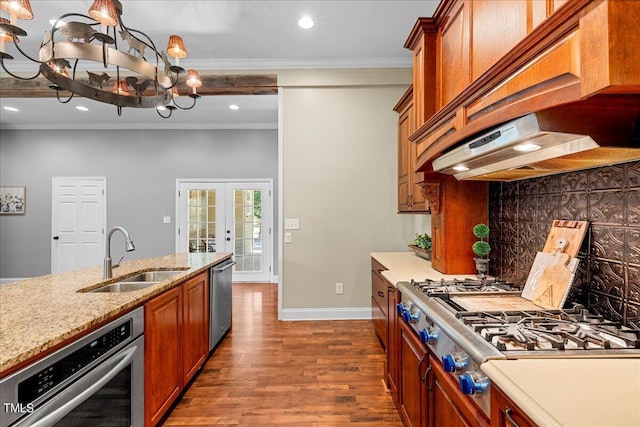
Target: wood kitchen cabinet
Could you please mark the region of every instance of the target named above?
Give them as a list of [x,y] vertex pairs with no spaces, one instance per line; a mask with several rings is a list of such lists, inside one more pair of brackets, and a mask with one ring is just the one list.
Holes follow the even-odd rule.
[[537,425],[504,393],[496,386],[492,383],[491,388],[491,427],[536,427]]
[[192,278],[147,302],[145,308],[145,425],[153,426],[158,423],[205,361],[208,353],[208,271]]
[[453,377],[444,371],[439,361],[434,361],[436,362],[430,365],[431,370],[427,380],[429,393],[429,427],[488,427],[489,423],[486,417],[479,408],[472,405],[469,401],[469,397],[462,394],[457,383]]
[[386,351],[388,347],[388,307],[387,294],[388,282],[381,274],[386,268],[381,264],[372,258],[371,262],[372,286],[372,300],[371,304],[372,310],[372,319],[376,335],[384,350]]
[[[404,45],[414,54],[414,103],[416,122],[409,139],[417,145],[417,162],[415,170],[428,172],[432,159],[462,141],[501,123],[532,112],[552,112],[554,117],[562,117],[563,126],[579,124],[583,133],[593,119],[588,119],[592,113],[600,122],[619,121],[612,129],[631,127],[637,116],[621,117],[630,108],[623,103],[624,96],[640,94],[640,50],[632,48],[637,44],[637,29],[640,24],[640,2],[607,0],[544,0],[443,0],[432,18],[419,18]],[[607,132],[597,135],[598,128],[588,129],[600,145],[616,145],[621,140]]]
[[145,425],[151,426],[156,425],[164,414],[179,395],[182,389],[183,377],[181,350],[182,320],[182,312],[183,308],[181,287],[176,287],[164,293],[145,304],[145,364],[144,368],[145,376]]
[[400,364],[399,355],[399,342],[398,338],[396,306],[398,293],[395,287],[386,279],[380,274],[387,269],[372,257],[371,263],[372,267],[372,318],[376,335],[386,354],[384,366],[384,377],[385,383],[394,401],[397,402],[398,397],[399,371]]
[[396,306],[399,302],[399,291],[393,286],[389,284],[388,289],[388,315],[387,319],[388,341],[387,354],[385,366],[385,373],[386,383],[394,402],[398,407],[399,397],[400,371],[401,362],[400,357],[400,334],[398,324],[398,318]]
[[419,172],[415,172],[417,157],[417,145],[409,140],[414,128],[413,102],[412,89],[410,87],[393,109],[399,114],[398,133],[398,213],[415,213],[427,211],[427,207],[420,185],[424,180],[424,174]]
[[415,333],[404,321],[399,321],[399,326],[400,346],[399,350],[400,360],[400,373],[399,412],[405,427],[426,427],[428,419],[427,390],[422,376],[428,368],[428,354],[425,346],[420,342]]
[[183,355],[183,384],[187,384],[193,377],[204,363],[208,355],[209,323],[209,273],[203,273],[185,282],[182,286],[183,307],[182,349]]
[[488,187],[486,183],[469,181],[457,181],[454,177],[438,174],[432,174],[438,180],[428,181],[425,186],[429,204],[438,208],[432,210],[431,219],[432,254],[431,264],[434,269],[445,274],[471,274],[476,272],[474,260],[475,256],[471,248],[476,239],[472,232],[472,227],[479,223],[487,223],[488,219],[487,205],[488,201]]

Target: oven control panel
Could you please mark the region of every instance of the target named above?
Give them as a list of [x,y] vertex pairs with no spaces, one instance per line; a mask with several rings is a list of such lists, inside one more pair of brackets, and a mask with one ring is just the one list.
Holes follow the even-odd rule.
[[75,375],[84,368],[96,361],[120,344],[131,338],[131,320],[112,329],[98,337],[94,340],[61,359],[55,362],[20,382],[18,386],[18,402],[26,404],[32,402],[69,378]]

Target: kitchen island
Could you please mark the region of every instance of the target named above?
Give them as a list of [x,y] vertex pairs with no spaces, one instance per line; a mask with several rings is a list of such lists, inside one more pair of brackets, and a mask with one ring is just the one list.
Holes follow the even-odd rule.
[[[513,411],[524,413],[532,423],[518,423],[521,427],[530,425],[547,426],[589,426],[636,427],[640,425],[640,355],[629,353],[612,357],[591,355],[587,357],[553,357],[488,360],[479,367],[488,377],[492,385],[500,389],[517,407],[509,405],[509,409],[491,401],[491,426],[510,425],[498,415]],[[395,253],[377,252],[370,256],[386,269],[380,273],[394,287],[401,281],[452,278],[434,271],[429,262],[419,258],[409,252]],[[433,357],[434,363],[440,365],[440,359]],[[389,348],[388,354],[393,354],[394,350]]]
[[[113,278],[104,280],[102,266],[98,266],[38,277],[0,286],[0,376],[4,377],[38,356],[51,352],[70,339],[82,335],[94,328],[137,307],[219,263],[231,257],[231,253],[183,253],[123,262],[113,273]],[[123,277],[151,270],[180,270],[178,274],[167,280],[137,291],[114,293],[94,293],[85,291],[118,281]]]

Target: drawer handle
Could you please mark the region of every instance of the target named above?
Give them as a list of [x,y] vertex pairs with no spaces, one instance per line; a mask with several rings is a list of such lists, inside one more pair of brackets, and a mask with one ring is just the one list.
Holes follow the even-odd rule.
[[505,408],[505,413],[507,420],[507,422],[510,426],[515,427],[519,427],[517,423],[515,422],[511,416],[512,410],[508,407]]
[[382,298],[386,297],[385,296],[383,292],[382,291],[378,291],[377,293],[379,297],[380,296]]

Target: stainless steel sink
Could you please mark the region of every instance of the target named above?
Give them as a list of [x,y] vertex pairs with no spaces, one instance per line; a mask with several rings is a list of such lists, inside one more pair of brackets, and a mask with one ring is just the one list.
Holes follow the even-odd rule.
[[114,283],[99,287],[87,292],[97,292],[116,293],[136,291],[143,289],[169,279],[183,272],[178,270],[157,270],[137,274],[132,276],[123,278],[119,281]]
[[96,292],[117,293],[128,292],[140,290],[156,284],[160,282],[117,282],[112,284],[100,287],[89,292]]
[[178,274],[182,273],[182,271],[150,271],[148,272],[140,273],[130,277],[121,279],[120,282],[158,282],[169,279]]

